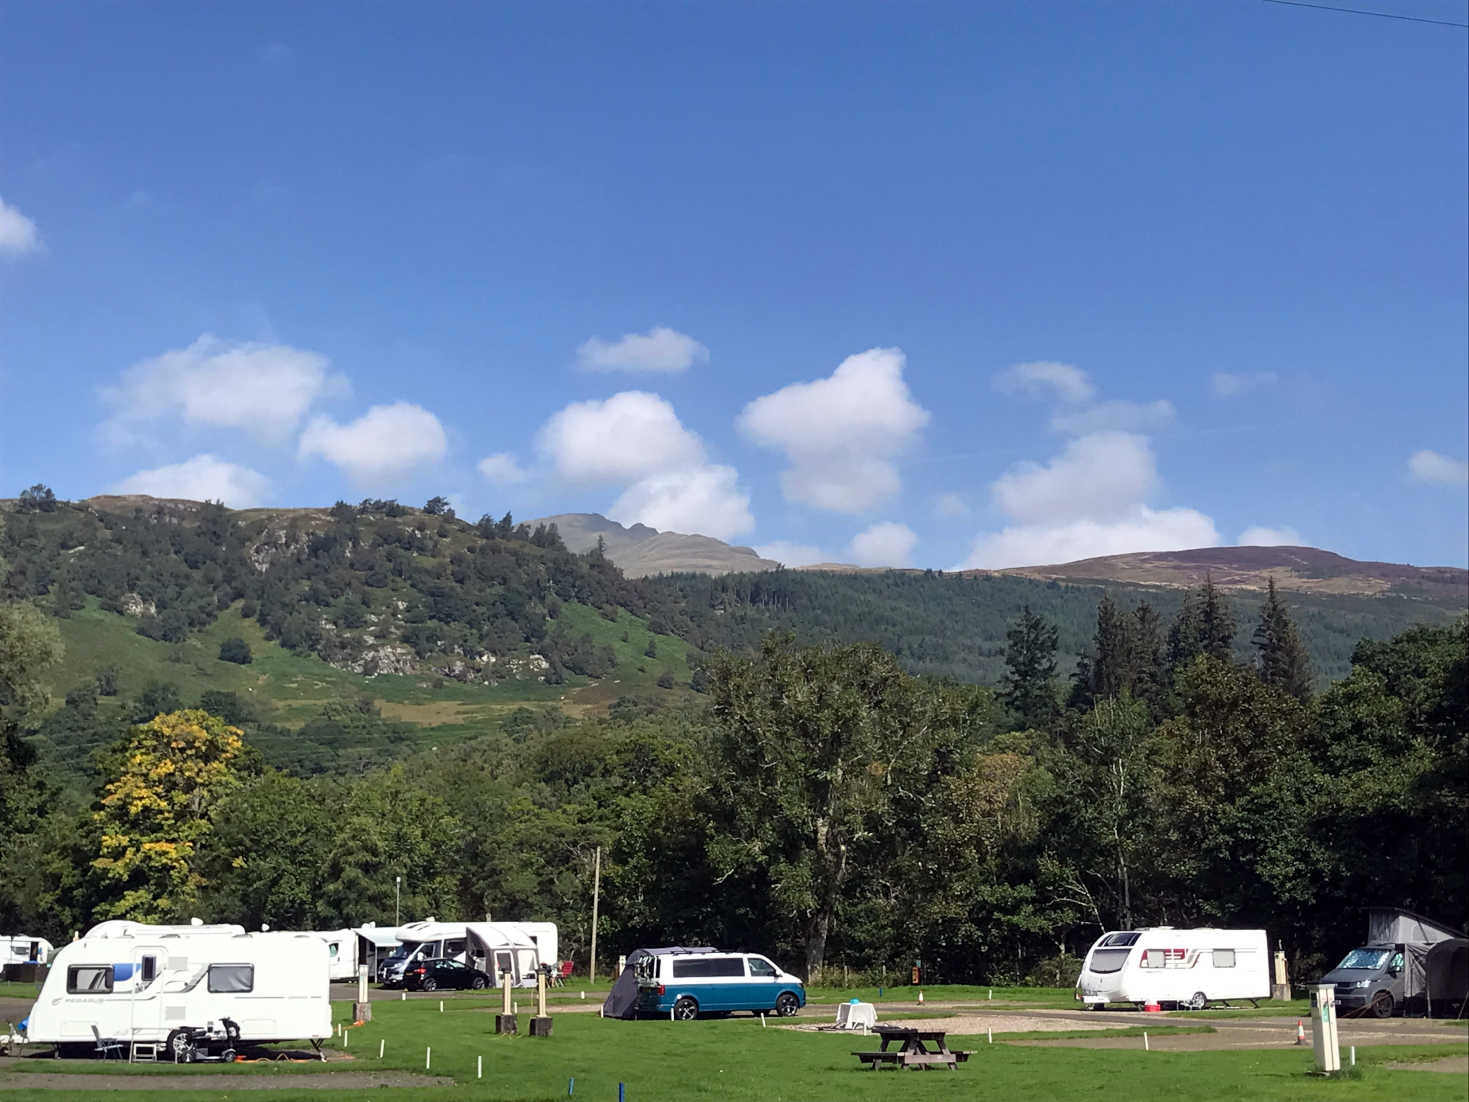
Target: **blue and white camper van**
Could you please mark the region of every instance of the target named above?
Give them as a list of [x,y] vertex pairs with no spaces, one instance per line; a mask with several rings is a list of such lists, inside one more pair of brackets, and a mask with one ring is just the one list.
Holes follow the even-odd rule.
[[711,952],[656,954],[637,963],[638,1013],[692,1020],[702,1014],[722,1014],[740,1010],[788,1016],[796,1014],[806,1001],[803,981],[758,954]]

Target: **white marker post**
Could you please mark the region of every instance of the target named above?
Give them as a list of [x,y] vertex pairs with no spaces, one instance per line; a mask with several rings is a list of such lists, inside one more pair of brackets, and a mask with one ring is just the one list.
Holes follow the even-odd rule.
[[1143,1034],[1144,1045],[1145,1051],[1150,1051],[1150,1049],[1148,1033],[1145,1030]]
[[379,1058],[380,1060],[383,1059],[385,1050],[385,1039],[380,1039]]
[[477,1072],[476,1079],[482,1079],[482,1055],[477,1056]]
[[425,1069],[429,1070],[431,1066],[431,1046],[426,1048],[425,1065]]

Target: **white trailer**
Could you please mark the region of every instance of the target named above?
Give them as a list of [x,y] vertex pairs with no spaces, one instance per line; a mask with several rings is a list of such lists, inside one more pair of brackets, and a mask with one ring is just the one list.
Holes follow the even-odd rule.
[[329,973],[331,982],[342,982],[356,979],[359,960],[359,945],[357,933],[352,928],[327,931],[307,931],[310,935],[321,939],[328,948]]
[[1267,935],[1265,930],[1181,929],[1166,926],[1106,933],[1093,944],[1084,961],[1074,995],[1090,1009],[1110,1003],[1171,1004],[1178,1008],[1203,1009],[1211,1002],[1235,999],[1255,1001],[1271,997]]
[[202,1045],[228,1051],[242,1044],[308,1040],[315,1046],[332,1034],[327,947],[321,939],[304,934],[198,932],[194,929],[134,927],[134,929],[75,941],[58,951],[30,1016],[20,1025],[28,1042],[93,1046],[98,1038],[120,1041],[125,1045],[152,1044],[178,1059],[191,1060]]
[[15,964],[38,963],[45,963],[54,951],[54,946],[45,938],[22,934],[0,935],[0,966]]

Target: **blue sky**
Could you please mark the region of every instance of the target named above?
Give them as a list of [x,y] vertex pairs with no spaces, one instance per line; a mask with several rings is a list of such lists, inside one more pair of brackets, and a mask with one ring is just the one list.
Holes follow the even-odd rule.
[[[1055,4],[0,4],[0,494],[43,480],[68,499],[123,489],[287,506],[446,493],[467,516],[591,511],[755,545],[792,564],[817,559],[939,567],[1012,565],[1215,543],[1301,541],[1360,558],[1465,566],[1469,335],[1466,31],[1239,0]],[[1469,22],[1463,0],[1395,0],[1388,10]]]

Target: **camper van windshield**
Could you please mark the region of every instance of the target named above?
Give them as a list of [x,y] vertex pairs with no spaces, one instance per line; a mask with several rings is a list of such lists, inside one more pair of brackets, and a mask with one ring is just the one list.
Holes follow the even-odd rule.
[[1132,951],[1129,947],[1116,949],[1097,949],[1092,952],[1089,970],[1095,973],[1112,973],[1120,970]]
[[1359,948],[1350,952],[1342,961],[1338,967],[1342,969],[1365,970],[1376,970],[1381,968],[1386,964],[1391,950],[1383,949]]

